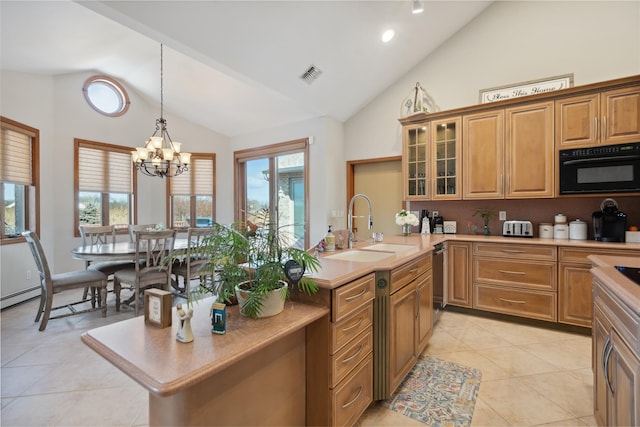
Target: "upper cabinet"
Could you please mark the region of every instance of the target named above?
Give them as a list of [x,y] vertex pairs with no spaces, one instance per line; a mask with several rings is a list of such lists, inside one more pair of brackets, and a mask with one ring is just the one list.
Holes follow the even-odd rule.
[[554,189],[553,100],[544,103],[530,104],[504,109],[494,110],[463,116],[463,143],[464,199],[540,198],[553,197]]
[[503,179],[504,175],[504,109],[498,109],[485,112],[467,115],[463,117],[462,145],[463,155],[463,199],[496,199],[504,197]]
[[427,122],[423,124],[408,126],[403,129],[403,168],[404,176],[405,196],[407,200],[424,200],[428,198],[428,193],[429,187],[428,182],[430,165],[429,160],[429,148],[428,144],[429,138],[429,126]]
[[458,116],[450,119],[436,120],[431,122],[431,144],[432,172],[431,181],[432,185],[431,192],[431,200],[459,200],[462,198],[461,183],[461,140],[460,136],[461,124],[461,117]]
[[637,142],[640,138],[640,85],[623,88],[560,99],[556,100],[556,147],[560,149],[591,146],[599,144],[615,144],[631,142]]
[[554,146],[553,135],[554,105],[552,100],[544,103],[530,104],[506,109],[505,156],[506,169],[505,188],[505,198],[549,198],[554,196]]
[[403,126],[403,170],[405,201],[549,198],[557,197],[557,150],[606,144],[618,144],[640,141],[640,75],[630,77],[578,87],[439,112],[417,114],[400,120]]

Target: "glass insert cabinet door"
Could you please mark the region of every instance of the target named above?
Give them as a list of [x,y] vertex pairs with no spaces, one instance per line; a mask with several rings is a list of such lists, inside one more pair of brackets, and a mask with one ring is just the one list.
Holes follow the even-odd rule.
[[461,183],[460,170],[460,150],[461,142],[459,137],[459,133],[461,129],[461,121],[459,117],[436,121],[431,121],[431,131],[433,170],[431,198],[435,200],[438,199],[461,199],[461,193],[459,183]]
[[429,188],[428,184],[429,172],[428,168],[429,164],[428,160],[429,152],[428,142],[429,138],[429,128],[428,124],[422,124],[418,125],[404,127],[404,156],[405,178],[405,192],[407,199],[423,200],[428,198],[428,194]]

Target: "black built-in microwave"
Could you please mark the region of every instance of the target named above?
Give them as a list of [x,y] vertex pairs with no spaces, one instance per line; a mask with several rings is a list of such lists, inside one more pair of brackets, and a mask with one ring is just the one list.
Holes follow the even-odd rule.
[[559,150],[559,194],[599,194],[640,192],[640,143],[629,143],[616,145],[606,145],[594,147]]

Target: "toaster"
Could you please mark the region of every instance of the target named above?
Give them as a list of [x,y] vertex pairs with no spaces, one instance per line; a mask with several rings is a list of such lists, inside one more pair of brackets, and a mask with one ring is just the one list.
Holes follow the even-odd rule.
[[503,227],[503,236],[512,237],[533,237],[533,226],[531,221],[510,220],[504,222]]

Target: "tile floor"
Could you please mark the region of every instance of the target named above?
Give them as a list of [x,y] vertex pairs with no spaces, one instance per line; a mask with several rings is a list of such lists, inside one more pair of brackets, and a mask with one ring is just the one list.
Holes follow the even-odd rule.
[[[3,310],[0,314],[1,334],[0,349],[1,359],[0,382],[1,400],[0,425],[5,426],[144,426],[148,424],[148,397],[146,391],[83,344],[79,337],[83,331],[134,316],[130,308],[116,314],[110,294],[109,314],[103,319],[98,312],[51,320],[45,332],[38,332],[38,324],[33,322],[37,305],[36,300]],[[437,325],[426,352],[436,357],[480,369],[483,375],[473,419],[473,426],[531,426],[535,425],[566,426],[596,425],[592,413],[591,341],[589,336],[556,331],[454,312],[444,312]],[[374,404],[357,423],[362,426],[401,426],[422,424]]]

